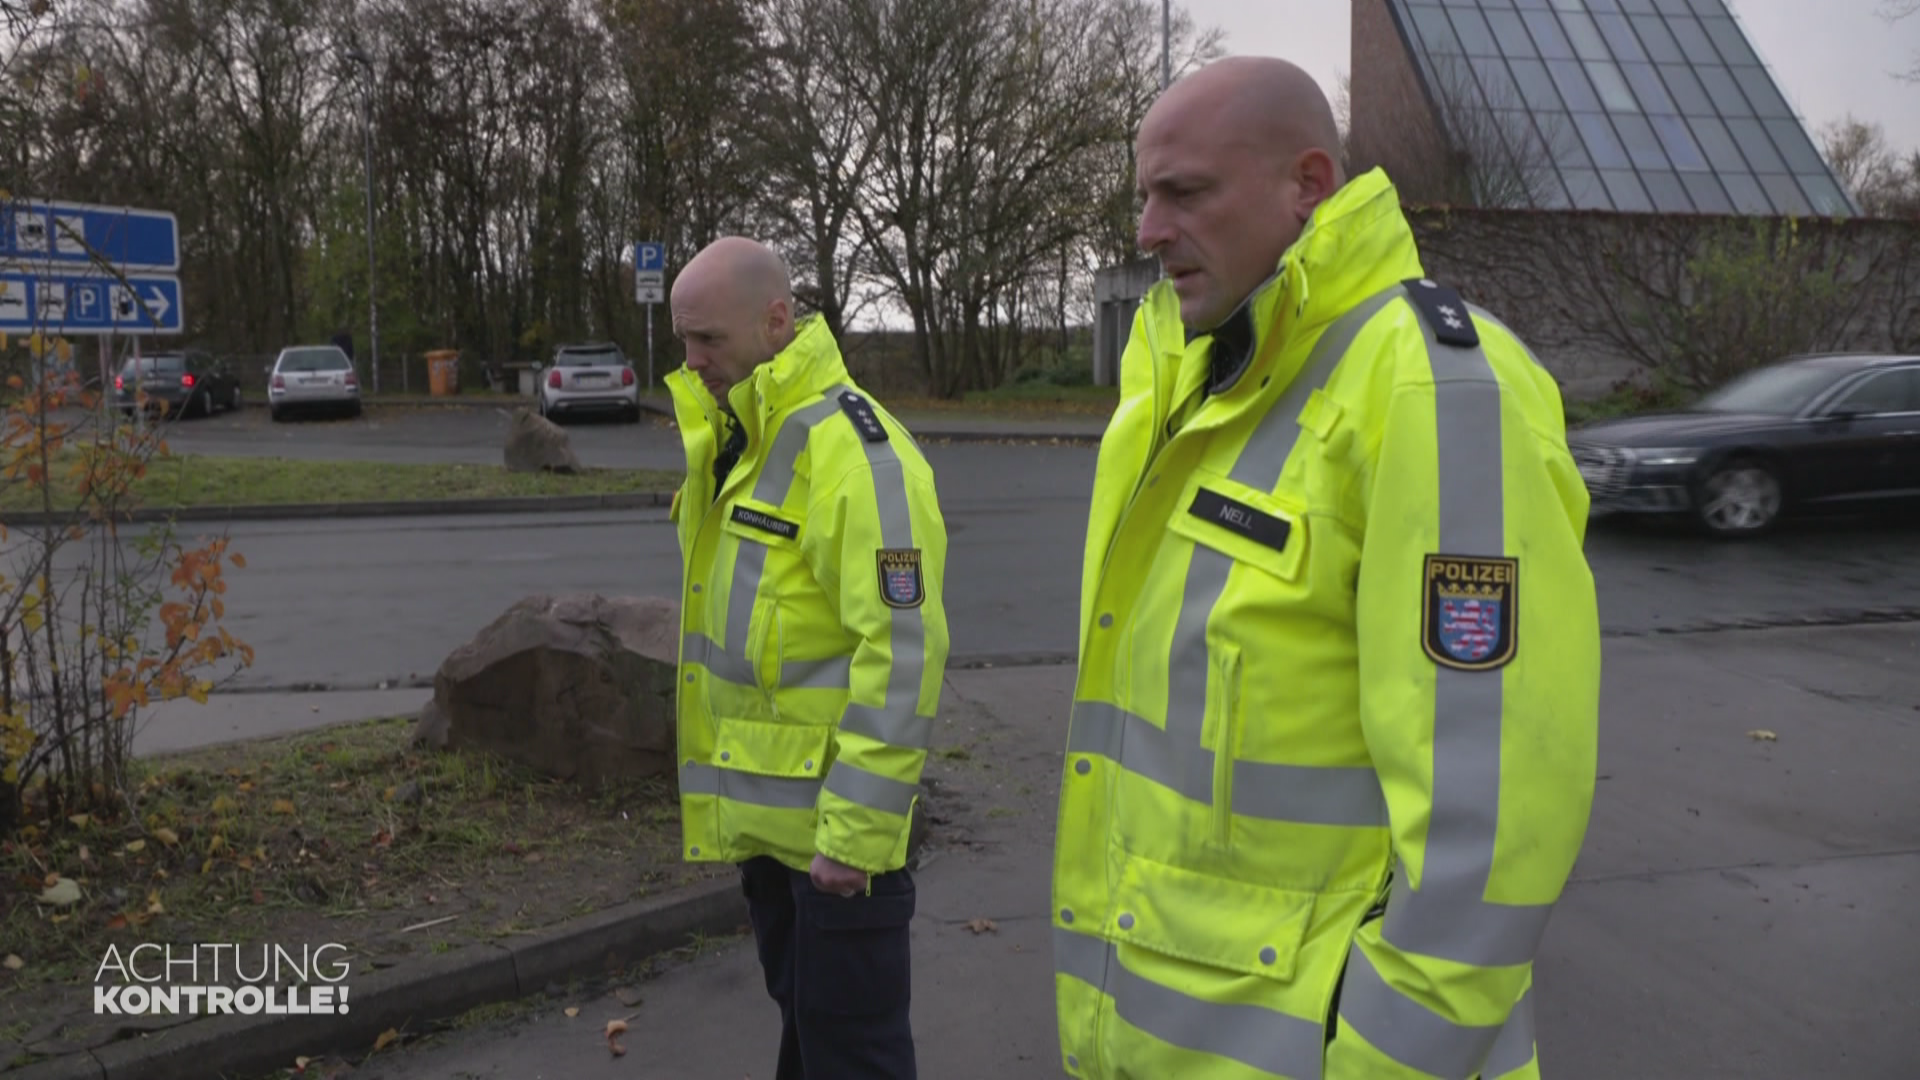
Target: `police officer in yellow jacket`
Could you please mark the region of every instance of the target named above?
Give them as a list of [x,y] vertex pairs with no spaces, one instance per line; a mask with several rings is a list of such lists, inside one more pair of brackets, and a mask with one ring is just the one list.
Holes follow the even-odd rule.
[[943,680],[948,644],[942,594],[946,539],[931,471],[908,432],[852,383],[831,332],[817,315],[796,323],[786,267],[771,249],[731,236],[704,249],[680,272],[672,292],[673,329],[686,345],[686,367],[668,376],[689,469],[671,509],[685,565],[677,729],[685,858],[739,863],[768,992],[781,1007],[783,1028],[776,1080],[911,1080],[917,1075],[911,1030],[908,925],[915,908],[915,885],[905,863],[910,818]]
[[1327,99],[1300,68],[1269,58],[1231,58],[1178,81],[1154,105],[1137,136],[1141,247],[1157,255],[1167,277],[1145,296],[1121,364],[1122,396],[1099,453],[1086,550],[1077,681],[1057,825],[1053,917],[1061,1064],[1074,1077],[1332,1080],[1536,1078],[1532,959],[1585,836],[1596,775],[1599,652],[1595,590],[1583,553],[1587,495],[1566,449],[1558,387],[1510,331],[1425,273],[1394,188],[1378,170],[1347,179]]

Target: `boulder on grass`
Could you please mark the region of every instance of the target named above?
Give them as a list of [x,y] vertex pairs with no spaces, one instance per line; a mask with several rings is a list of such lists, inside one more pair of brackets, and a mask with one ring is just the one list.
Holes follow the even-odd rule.
[[416,741],[439,748],[485,750],[528,765],[547,775],[594,785],[611,780],[667,775],[674,771],[675,675],[678,641],[678,604],[667,599],[572,594],[524,598],[446,659],[436,674],[433,697],[415,729]]
[[568,433],[550,420],[538,415],[529,406],[515,409],[505,444],[504,455],[506,468],[512,472],[529,472],[548,471],[562,473],[579,473],[584,468],[571,446]]

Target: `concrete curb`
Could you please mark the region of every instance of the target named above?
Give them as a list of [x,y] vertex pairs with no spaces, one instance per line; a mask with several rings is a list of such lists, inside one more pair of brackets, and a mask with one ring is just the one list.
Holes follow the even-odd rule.
[[675,893],[623,905],[505,945],[479,944],[446,954],[424,956],[401,966],[350,978],[349,1012],[330,1016],[226,1016],[198,1019],[148,1035],[1,1073],[8,1080],[200,1080],[220,1076],[257,1076],[288,1068],[297,1055],[364,1054],[384,1030],[412,1031],[427,1023],[453,1018],[477,1006],[527,997],[571,978],[610,974],[683,944],[689,936],[730,934],[747,922],[747,906],[737,881],[725,877]]
[[[119,516],[119,524],[143,524],[169,521],[182,522],[259,521],[310,518],[341,518],[578,512],[665,508],[671,504],[672,492],[643,492],[622,494],[510,497],[432,500],[230,505],[175,508],[141,508]],[[0,515],[9,529],[86,523],[68,513],[31,513]]]

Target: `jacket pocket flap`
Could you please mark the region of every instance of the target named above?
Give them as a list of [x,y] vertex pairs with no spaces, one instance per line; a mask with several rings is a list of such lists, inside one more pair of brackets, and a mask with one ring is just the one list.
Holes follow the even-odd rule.
[[751,499],[740,499],[729,508],[723,523],[724,530],[744,539],[774,547],[792,547],[798,544],[801,523],[770,504]]
[[1298,575],[1308,542],[1306,513],[1294,501],[1260,491],[1223,476],[1197,472],[1187,485],[1168,527],[1175,533],[1282,580],[1291,581]]
[[1279,981],[1290,981],[1295,975],[1297,955],[1314,910],[1313,893],[1277,889],[1189,871],[1136,856],[1125,856],[1126,865],[1116,889],[1111,923],[1105,929],[1110,939],[1180,959]]
[[832,728],[826,725],[739,719],[721,719],[716,722],[714,764],[722,768],[759,775],[794,778],[819,778],[825,775],[828,764],[826,760]]

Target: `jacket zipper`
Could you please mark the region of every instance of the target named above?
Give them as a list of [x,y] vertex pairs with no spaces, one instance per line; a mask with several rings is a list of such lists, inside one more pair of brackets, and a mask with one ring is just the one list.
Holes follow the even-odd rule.
[[1230,847],[1233,815],[1233,770],[1237,752],[1237,738],[1239,726],[1239,690],[1241,659],[1238,647],[1229,643],[1210,651],[1214,685],[1208,695],[1209,704],[1217,702],[1212,785],[1212,818],[1214,843],[1223,848]]

